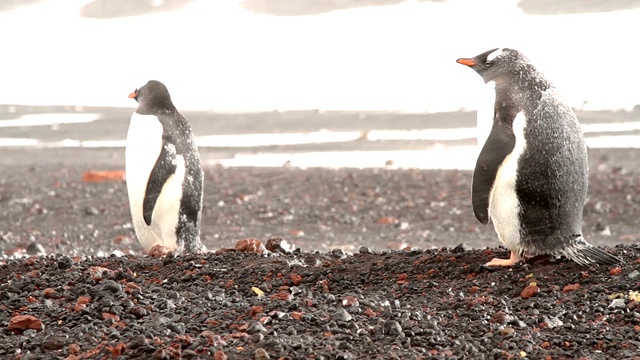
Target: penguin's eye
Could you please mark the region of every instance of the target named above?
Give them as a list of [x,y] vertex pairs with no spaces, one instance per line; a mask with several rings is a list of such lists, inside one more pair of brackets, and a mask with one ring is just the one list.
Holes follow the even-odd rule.
[[488,68],[492,63],[492,61],[487,60],[485,63],[485,64]]

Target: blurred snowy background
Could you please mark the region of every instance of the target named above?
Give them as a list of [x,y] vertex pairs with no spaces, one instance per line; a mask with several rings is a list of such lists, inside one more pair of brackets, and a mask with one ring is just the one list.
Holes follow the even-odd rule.
[[482,80],[471,70],[454,62],[458,57],[470,57],[496,47],[511,47],[522,51],[551,79],[578,113],[590,147],[640,147],[640,103],[637,35],[640,31],[640,0],[587,1],[583,0],[115,0],[0,0],[0,30],[4,54],[0,60],[0,146],[123,147],[129,119],[137,104],[126,96],[152,78],[166,83],[176,105],[192,124],[199,146],[215,148],[204,160],[209,164],[277,166],[381,166],[472,169],[477,156],[475,110],[482,106]]

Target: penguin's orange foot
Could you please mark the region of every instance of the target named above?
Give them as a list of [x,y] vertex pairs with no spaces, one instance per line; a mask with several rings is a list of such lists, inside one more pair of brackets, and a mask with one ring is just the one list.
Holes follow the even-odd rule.
[[166,256],[171,249],[162,245],[158,245],[153,246],[148,252],[147,255],[151,257],[155,257],[160,258]]
[[485,266],[512,266],[522,259],[513,252],[512,251],[509,259],[505,259],[495,258],[485,264]]

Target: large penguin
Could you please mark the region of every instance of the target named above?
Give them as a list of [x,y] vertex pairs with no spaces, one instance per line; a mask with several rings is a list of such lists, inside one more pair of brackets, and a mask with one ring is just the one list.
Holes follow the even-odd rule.
[[191,128],[185,118],[181,115],[173,104],[167,88],[160,82],[152,80],[128,96],[138,101],[138,108],[132,115],[127,137],[126,150],[126,178],[131,215],[137,237],[146,251],[157,245],[161,245],[177,253],[189,253],[205,250],[200,239],[200,226],[203,192],[203,172],[198,151]]
[[494,259],[485,264],[489,266],[510,266],[521,260],[538,255],[564,256],[582,265],[593,263],[614,264],[622,260],[587,243],[582,234],[582,214],[587,192],[588,180],[587,148],[576,116],[549,81],[519,51],[505,48],[490,50],[472,58],[461,58],[456,61],[475,70],[495,93],[493,124],[491,131],[479,155],[473,176],[472,191],[472,203],[475,215],[481,223],[486,224],[491,220],[500,240],[512,252],[509,259]]

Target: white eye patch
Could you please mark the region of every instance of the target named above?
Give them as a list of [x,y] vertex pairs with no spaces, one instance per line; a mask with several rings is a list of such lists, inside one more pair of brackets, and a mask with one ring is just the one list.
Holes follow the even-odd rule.
[[491,53],[487,58],[487,62],[492,62],[493,60],[503,54],[503,50],[504,49],[500,48]]

